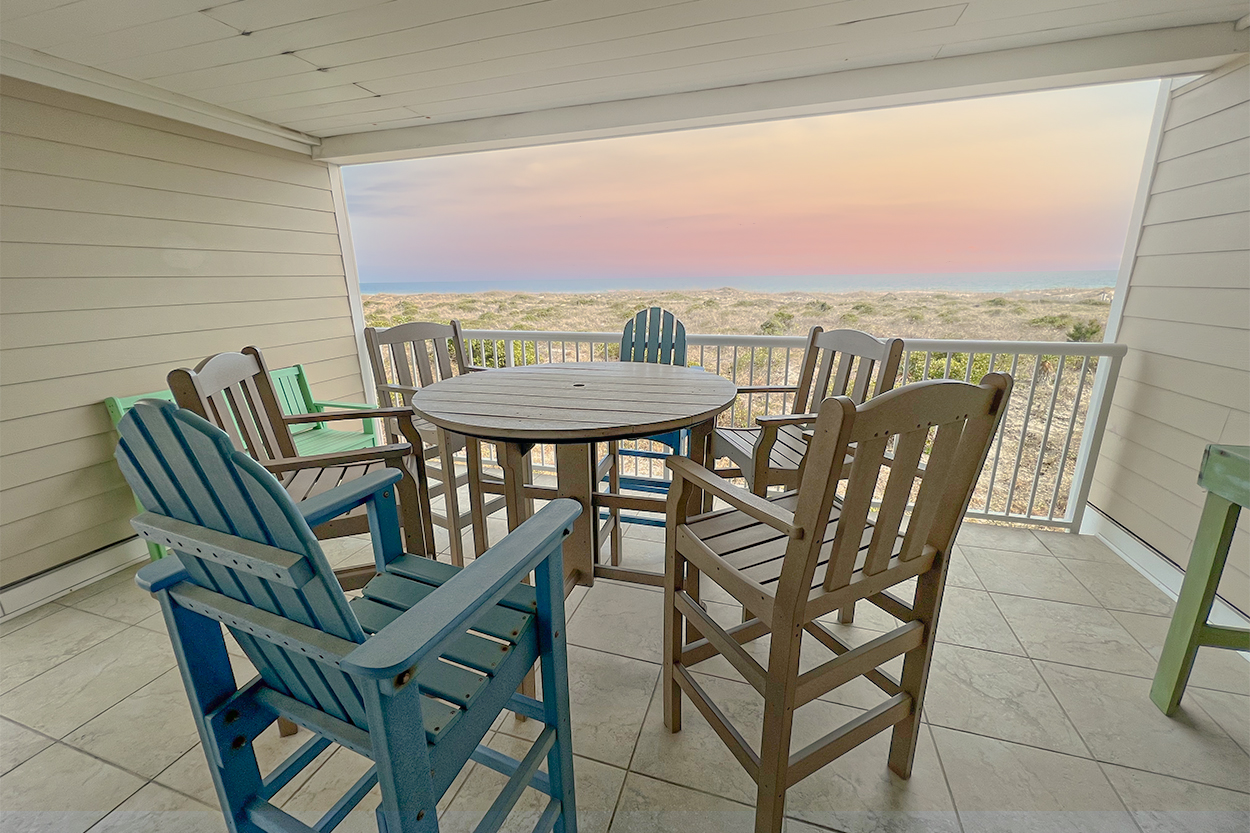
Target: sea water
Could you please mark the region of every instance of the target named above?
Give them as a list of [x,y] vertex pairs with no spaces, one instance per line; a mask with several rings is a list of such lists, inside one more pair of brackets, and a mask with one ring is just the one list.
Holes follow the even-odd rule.
[[606,279],[546,278],[523,278],[500,280],[443,280],[396,282],[361,282],[362,294],[390,293],[397,294],[468,293],[495,291],[549,293],[577,293],[640,290],[695,291],[728,288],[754,292],[811,292],[836,293],[862,291],[926,291],[1004,292],[1061,288],[1104,288],[1116,285],[1116,270],[1089,270],[1084,271],[989,272],[975,273],[838,275],[826,276],[757,276],[692,278],[654,277]]

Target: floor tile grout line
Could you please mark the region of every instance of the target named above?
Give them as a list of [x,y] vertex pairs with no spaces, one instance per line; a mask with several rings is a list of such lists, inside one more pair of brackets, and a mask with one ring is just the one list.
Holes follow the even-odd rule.
[[951,785],[936,737],[931,723],[925,722],[924,724],[928,730],[930,739],[934,746],[935,754],[938,760],[938,764],[951,801],[951,805],[955,813],[956,821],[957,825],[962,833],[964,832],[964,827],[960,810]]
[[1096,761],[1099,770],[1131,821],[1140,833],[1146,833],[1133,812],[1128,807],[1127,803],[1124,798],[1116,788],[1114,783],[1109,776],[1106,769],[1107,764],[1101,761]]
[[[158,633],[146,628],[142,628],[136,624],[129,624],[118,622],[118,620],[109,619],[109,621],[116,622],[120,624],[126,624],[126,627],[88,646],[30,678],[9,689],[0,692],[0,698],[10,694],[25,686],[39,678],[92,649],[104,643],[125,633],[126,631],[137,628],[147,633]],[[165,673],[170,669],[166,669],[160,673]],[[176,659],[174,665],[170,667],[176,667]],[[132,691],[127,697],[135,692]]]
[[[46,607],[61,607],[69,610],[69,606],[61,604],[59,600],[51,600],[38,605],[13,616],[12,621],[23,616]],[[16,633],[42,621],[46,616],[31,621],[0,636],[0,641],[7,638]]]
[[[1027,655],[1026,659],[1067,722],[1080,740],[1082,745],[1089,754],[1089,759],[1096,759],[1088,742],[1064,707],[1037,665],[1037,660]],[[1023,642],[998,604],[991,595],[991,600],[1010,630],[1023,648]]]

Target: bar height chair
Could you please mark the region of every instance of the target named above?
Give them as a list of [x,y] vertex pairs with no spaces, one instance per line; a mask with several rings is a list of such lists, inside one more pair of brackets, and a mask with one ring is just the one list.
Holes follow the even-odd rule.
[[[440,495],[444,498],[444,513],[432,513],[432,524],[445,528],[449,535],[451,560],[456,567],[464,564],[462,529],[472,526],[476,556],[487,548],[486,517],[504,506],[504,497],[485,500],[482,490],[481,442],[477,439],[443,431],[411,412],[412,397],[416,391],[453,375],[453,359],[448,343],[455,345],[454,361],[456,374],[484,371],[488,368],[473,365],[469,359],[457,320],[449,325],[427,322],[410,322],[383,329],[367,327],[365,335],[379,403],[407,408],[410,416],[402,421],[390,420],[392,439],[404,438],[418,450],[418,485],[422,492],[424,505]],[[460,509],[458,487],[468,483],[470,506],[466,512]],[[460,450],[466,453],[466,473],[457,476],[454,457]],[[434,487],[428,483],[431,478],[438,482]]]
[[[923,382],[887,392],[860,406],[843,396],[821,402],[809,450],[799,465],[798,489],[766,498],[740,488],[682,457],[667,460],[675,478],[668,497],[662,684],[665,725],[674,733],[682,729],[682,697],[688,695],[757,785],[756,833],[780,833],[787,789],[877,733],[893,726],[888,767],[902,778],[910,777],[951,547],[1010,395],[1011,377],[990,373],[977,385],[947,380]],[[795,709],[862,675],[882,692],[883,702],[792,755],[791,733]],[[714,655],[722,655],[764,699],[764,724],[759,749],[752,748],[691,674],[691,668]],[[864,598],[904,623],[857,647],[845,642],[820,623],[819,617]],[[687,576],[696,572],[722,587],[749,611],[744,623],[725,629],[710,617],[687,588]],[[799,674],[800,645],[806,633],[838,656]],[[697,515],[689,514],[700,489],[730,504],[728,509]],[[759,664],[741,645],[770,634],[767,665]],[[889,589],[914,578],[917,584],[910,603],[890,593]],[[901,678],[895,680],[879,667],[899,655],[905,656]],[[694,631],[694,642],[685,643],[683,621]],[[881,501],[874,517],[871,510],[878,493]],[[885,459],[889,445],[894,444],[893,460]],[[845,475],[845,494],[837,495]]]
[[[135,581],[159,600],[227,829],[238,833],[331,831],[377,786],[382,796],[375,817],[379,833],[438,833],[437,802],[470,759],[510,777],[476,830],[495,832],[528,786],[548,796],[535,831],[577,833],[568,689],[561,545],[581,507],[573,500],[554,500],[465,570],[403,552],[394,497],[401,472],[386,468],[297,503],[272,475],[205,420],[170,403],[140,402],[121,422],[116,459],[147,511],[132,523],[143,538],[169,546],[175,553],[140,570]],[[275,805],[274,796],[334,743],[373,760],[373,766],[311,827]],[[357,507],[365,508],[371,523],[377,574],[350,603],[336,581],[310,527]],[[264,777],[252,744],[262,730],[283,717],[313,732],[313,737]],[[536,740],[520,762],[481,743],[504,708],[542,722]],[[224,639],[224,624],[259,674],[238,687]],[[536,660],[542,669],[543,701],[514,693]],[[532,587],[520,583],[533,571],[537,580]]]

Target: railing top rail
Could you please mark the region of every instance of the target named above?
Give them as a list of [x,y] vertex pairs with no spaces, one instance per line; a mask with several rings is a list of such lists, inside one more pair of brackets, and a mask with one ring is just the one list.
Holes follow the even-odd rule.
[[[1043,354],[1067,356],[1097,356],[1124,357],[1128,346],[1118,343],[985,340],[919,339],[906,338],[903,349],[914,352],[1025,354]],[[537,331],[527,330],[466,330],[464,336],[471,339],[477,339],[619,343],[620,333],[612,332]],[[715,346],[803,347],[807,339],[803,336],[737,335],[716,334],[691,334],[687,336],[687,344]]]

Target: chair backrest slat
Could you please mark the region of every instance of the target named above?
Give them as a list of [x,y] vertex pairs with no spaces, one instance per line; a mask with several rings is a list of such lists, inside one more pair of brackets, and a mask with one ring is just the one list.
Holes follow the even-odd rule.
[[[994,372],[975,385],[947,379],[921,382],[878,395],[858,406],[847,397],[832,397],[821,403],[798,490],[794,521],[805,533],[791,538],[778,587],[778,601],[803,605],[819,564],[827,520],[835,503],[841,503],[821,586],[831,591],[848,585],[859,571],[869,576],[887,570],[891,564],[917,558],[931,546],[937,553],[947,554],[1010,395],[1011,378]],[[839,497],[839,482],[845,465],[851,466],[843,494]],[[875,519],[870,511],[877,496],[881,501]]]
[[826,331],[814,326],[808,335],[793,413],[806,413],[815,410],[825,398],[832,396],[847,396],[857,404],[863,403],[870,395],[875,396],[890,390],[895,385],[904,345],[901,339],[878,339],[867,333],[848,329]]
[[652,307],[638,312],[624,327],[620,347],[620,360],[681,366],[686,366],[687,345],[685,327],[673,313],[658,307]]
[[[409,322],[388,328],[366,328],[365,335],[376,386],[393,385],[410,388],[424,387],[455,375],[452,364],[449,345],[454,342],[461,345],[459,324],[447,325],[430,322]],[[383,406],[401,406],[407,404],[411,395],[399,395],[379,389],[378,394],[379,404]],[[461,360],[463,346],[457,346],[457,370],[462,370],[464,364]]]
[[[175,408],[172,404],[147,401],[136,404],[119,426],[121,436],[116,455],[120,467],[148,511],[269,546],[304,559],[313,578],[298,588],[247,570],[234,569],[221,560],[197,557],[191,542],[174,551],[192,582],[245,604],[359,644],[366,639],[317,542],[291,498],[268,472],[243,452],[233,448],[228,435],[188,411]],[[268,685],[341,719],[364,726],[365,714],[359,693],[343,673],[299,653],[249,635],[244,628],[230,628]]]

